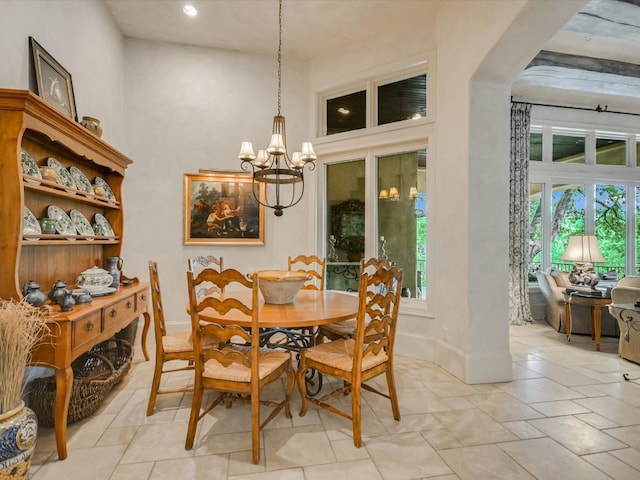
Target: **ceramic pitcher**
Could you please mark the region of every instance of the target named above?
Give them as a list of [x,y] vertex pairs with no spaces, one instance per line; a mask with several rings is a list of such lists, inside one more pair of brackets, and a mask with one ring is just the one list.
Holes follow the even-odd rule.
[[113,278],[113,281],[110,287],[118,289],[120,285],[122,265],[123,265],[123,259],[120,257],[107,257],[107,267],[106,269]]

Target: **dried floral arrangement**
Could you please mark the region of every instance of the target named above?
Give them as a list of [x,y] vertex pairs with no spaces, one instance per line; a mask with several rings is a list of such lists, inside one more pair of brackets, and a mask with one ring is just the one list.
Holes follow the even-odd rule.
[[7,412],[20,405],[23,388],[23,378],[33,347],[50,331],[45,321],[45,313],[25,302],[20,302],[13,300],[0,300],[0,414]]

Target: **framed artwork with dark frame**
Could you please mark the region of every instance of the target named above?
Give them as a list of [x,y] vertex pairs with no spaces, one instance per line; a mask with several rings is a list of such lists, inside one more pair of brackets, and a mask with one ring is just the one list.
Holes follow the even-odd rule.
[[[265,225],[265,207],[256,200],[253,190],[254,186],[251,176],[243,172],[215,172],[184,175],[184,210],[183,245],[194,245],[216,244],[223,245],[264,245]],[[265,184],[256,184],[257,194],[263,203],[265,200]]]
[[35,81],[36,93],[48,103],[72,118],[77,122],[77,116],[71,74],[48,53],[33,37],[29,37],[30,47],[33,64],[33,72],[35,72]]

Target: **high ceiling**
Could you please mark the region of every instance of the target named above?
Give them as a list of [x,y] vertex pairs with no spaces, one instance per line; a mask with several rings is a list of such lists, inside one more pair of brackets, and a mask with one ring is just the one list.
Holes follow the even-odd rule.
[[[560,97],[566,102],[609,105],[611,110],[640,112],[640,0],[592,0],[583,10],[566,24],[548,43],[513,84],[514,95],[533,100]],[[191,18],[181,13],[185,0],[103,0],[124,35],[128,37],[171,42],[256,53],[274,53],[277,47],[277,0],[190,0],[199,10],[198,16]],[[297,1],[285,0],[283,8],[283,54],[307,58],[334,51],[344,45],[355,41],[362,42],[395,29],[416,27],[427,18],[432,18],[443,3],[431,0],[327,0]]]

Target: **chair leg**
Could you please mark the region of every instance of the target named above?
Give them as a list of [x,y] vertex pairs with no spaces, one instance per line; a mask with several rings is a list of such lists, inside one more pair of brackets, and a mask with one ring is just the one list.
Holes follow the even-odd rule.
[[258,464],[260,459],[260,396],[254,392],[252,392],[251,399],[251,412],[252,434],[252,460],[254,464]]
[[292,418],[290,403],[291,396],[292,396],[296,381],[294,372],[290,367],[287,372],[287,379],[286,396],[284,408],[285,410],[285,416],[288,418]]
[[204,393],[203,388],[198,379],[197,378],[194,387],[192,403],[185,447],[188,450],[192,449],[193,447],[200,411]]
[[351,387],[352,401],[352,414],[353,436],[353,440],[355,448],[360,448],[362,444],[361,419],[361,386],[359,381],[353,383]]
[[299,361],[297,375],[297,382],[300,395],[301,399],[301,408],[298,416],[305,416],[307,409],[307,397],[305,377],[306,369],[305,363],[304,350],[301,354]]
[[398,400],[395,384],[393,369],[390,364],[386,371],[386,376],[389,394],[391,401],[393,416],[396,421],[399,421],[401,418]]
[[151,416],[154,411],[157,395],[158,390],[159,390],[162,373],[163,366],[163,362],[161,358],[156,357],[154,372],[149,400],[146,415]]

